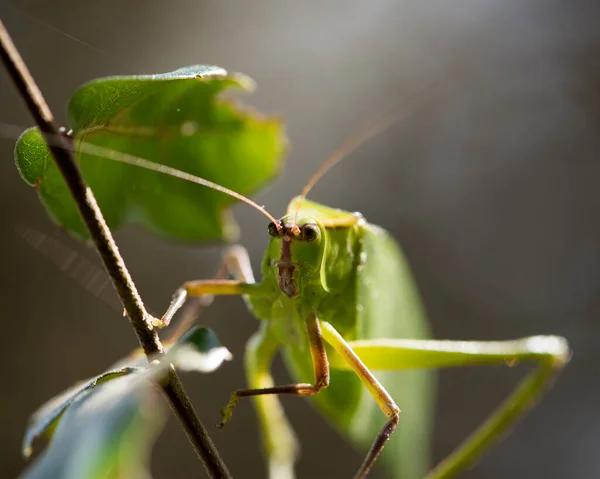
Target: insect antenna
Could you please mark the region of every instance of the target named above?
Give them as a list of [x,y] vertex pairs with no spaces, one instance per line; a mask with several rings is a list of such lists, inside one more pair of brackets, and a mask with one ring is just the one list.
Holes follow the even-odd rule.
[[112,289],[106,287],[111,284],[110,278],[103,268],[96,265],[84,256],[57,239],[47,234],[24,225],[17,225],[15,232],[30,246],[52,262],[56,266],[96,297],[100,299],[113,309],[122,313],[123,308]]
[[206,179],[183,171],[178,169],[157,163],[151,161],[143,158],[102,147],[89,143],[79,143],[76,149],[87,154],[104,158],[135,166],[164,174],[207,187],[237,199],[251,206],[264,215],[280,229],[279,222],[262,206],[243,195],[216,183]]
[[[207,187],[237,199],[251,206],[264,215],[275,224],[278,230],[281,228],[279,221],[274,218],[265,208],[243,195],[216,183],[201,177],[133,155],[121,152],[90,143],[78,142],[76,146],[71,142],[69,142],[71,146],[70,150],[75,153],[82,152],[94,156],[131,165],[164,174]],[[0,124],[0,133],[4,136],[14,136],[18,137],[23,130],[13,126]],[[51,135],[45,135],[46,139],[53,143]],[[61,146],[62,142],[54,141],[55,145]]]
[[[415,108],[404,108],[407,106],[405,100],[394,104],[383,112],[374,117],[348,138],[324,161],[318,169],[311,177],[300,193],[294,217],[292,230],[296,233],[299,232],[296,222],[302,202],[320,179],[334,166],[369,140],[383,132],[393,125],[408,118],[410,114],[414,112]],[[431,84],[420,89],[420,93],[430,90]]]
[[34,22],[46,29],[65,37],[74,42],[96,53],[105,57],[115,64],[125,68],[125,63],[117,58],[114,54],[93,45],[57,27],[48,21],[29,12],[25,9],[19,6],[7,2],[2,6],[17,14],[28,19],[29,21]]
[[[101,300],[114,310],[122,314],[123,308],[112,287],[106,287],[111,285],[111,279],[103,268],[95,264],[60,240],[50,235],[25,225],[17,225],[15,231],[26,243],[50,261],[64,273],[69,276],[90,293]],[[165,340],[164,344],[168,345],[176,342],[189,329],[205,307],[210,303],[209,297],[204,296],[188,302],[184,305],[183,313],[178,323]]]

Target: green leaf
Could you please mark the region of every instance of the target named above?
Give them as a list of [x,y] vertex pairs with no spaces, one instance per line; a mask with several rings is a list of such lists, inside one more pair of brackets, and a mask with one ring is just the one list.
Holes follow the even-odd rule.
[[64,413],[54,433],[51,446],[39,456],[35,463],[22,474],[21,479],[123,479],[148,477],[149,451],[154,438],[161,428],[164,421],[164,406],[156,388],[146,381],[141,373],[123,376],[84,392],[78,396]]
[[116,369],[112,369],[101,374],[93,378],[85,380],[60,394],[47,402],[36,411],[31,417],[28,424],[23,442],[22,449],[23,455],[27,457],[31,455],[33,448],[33,444],[35,440],[44,436],[48,439],[50,439],[62,415],[65,411],[77,398],[101,384],[112,379],[138,371],[139,368],[124,367]]
[[207,373],[212,372],[219,368],[224,361],[233,359],[229,350],[221,345],[215,333],[210,329],[198,327],[193,327],[176,342],[169,350],[163,362],[169,361],[177,366],[177,368],[189,371],[195,371]]
[[[144,449],[149,434],[153,434],[154,428],[146,429],[138,425],[138,417],[143,418],[147,407],[145,397],[154,390],[148,391],[151,381],[157,381],[173,363],[181,369],[206,373],[213,372],[220,367],[225,360],[231,359],[231,353],[222,346],[213,331],[206,328],[194,327],[169,348],[167,353],[149,365],[145,356],[138,350],[102,374],[82,382],[50,400],[33,414],[28,425],[23,443],[23,453],[26,457],[31,454],[34,441],[41,437],[52,440],[47,452],[28,470],[24,478],[53,477],[93,478],[97,477],[124,478],[137,476],[119,475],[104,475],[110,470],[121,470],[125,465],[109,462],[121,460],[121,452],[133,447],[134,457],[145,456]],[[119,389],[105,391],[105,385],[120,380],[125,376],[130,377],[130,382],[119,382]],[[96,424],[94,409],[105,419]],[[119,445],[119,440],[132,442],[131,446]],[[137,461],[126,466],[137,468],[142,466]],[[92,401],[93,406],[82,405],[88,400]],[[70,456],[70,449],[81,456]],[[148,399],[156,409],[155,399]],[[101,461],[102,453],[107,459],[107,463]],[[78,412],[70,413],[74,407]],[[94,453],[94,446],[100,451]]]
[[[82,86],[69,101],[68,114],[79,164],[86,180],[94,192],[109,226],[114,228],[129,224],[137,224],[163,235],[184,240],[235,240],[239,229],[227,211],[236,201],[223,193],[162,174],[89,154],[92,145],[139,157],[202,177],[245,195],[255,192],[273,178],[280,171],[286,146],[285,134],[279,121],[239,107],[232,99],[223,98],[223,92],[234,89],[251,90],[252,82],[248,77],[238,74],[229,74],[221,68],[208,66],[191,66],[166,74],[98,79]],[[87,238],[87,232],[62,178],[49,153],[39,132],[34,129],[25,132],[18,141],[15,151],[17,166],[26,182],[36,186],[41,199],[55,221],[77,236]]]

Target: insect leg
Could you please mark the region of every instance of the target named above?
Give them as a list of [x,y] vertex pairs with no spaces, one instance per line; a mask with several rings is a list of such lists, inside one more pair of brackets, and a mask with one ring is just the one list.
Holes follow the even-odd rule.
[[[263,395],[252,398],[260,422],[263,444],[269,463],[269,477],[276,479],[290,479],[294,477],[294,464],[299,448],[295,435],[285,416],[283,408],[278,398],[273,395]],[[251,337],[247,344],[245,354],[245,365],[247,382],[250,387],[256,389],[263,389],[272,388],[274,384],[270,371],[270,365],[273,357],[279,346],[278,342],[269,331],[267,322],[262,322],[260,330]]]
[[217,427],[222,428],[231,418],[232,412],[240,397],[247,397],[269,395],[286,394],[302,396],[311,396],[317,393],[322,389],[328,386],[330,377],[329,370],[329,365],[321,333],[320,323],[316,315],[313,312],[306,320],[306,325],[310,349],[313,361],[314,371],[314,384],[301,383],[279,386],[255,388],[234,391],[227,406],[220,411],[223,417],[221,424]]
[[[189,296],[198,297],[210,297],[214,295],[240,295],[252,292],[257,286],[255,282],[247,251],[241,246],[234,246],[225,250],[220,268],[215,278],[210,280],[201,280],[185,282],[174,294],[171,303],[161,319],[154,318],[154,325],[158,327],[167,327],[175,314],[183,305]],[[230,273],[236,280],[220,279]],[[204,304],[210,304],[209,300]]]
[[348,368],[354,371],[366,387],[377,403],[384,414],[390,418],[380,431],[366,456],[355,477],[357,479],[366,477],[373,464],[394,431],[398,423],[400,410],[390,395],[369,370],[349,345],[331,324],[322,321],[323,337],[335,350]]
[[[506,364],[510,366],[520,361],[534,361],[540,366],[524,378],[511,395],[453,452],[429,473],[427,479],[451,478],[473,462],[519,419],[539,399],[568,361],[570,356],[568,344],[564,338],[555,336],[536,336],[510,341],[493,341],[407,340],[398,339],[364,340],[348,343],[369,368],[383,370],[392,370],[479,365]],[[332,368],[350,369],[342,362],[332,357]]]

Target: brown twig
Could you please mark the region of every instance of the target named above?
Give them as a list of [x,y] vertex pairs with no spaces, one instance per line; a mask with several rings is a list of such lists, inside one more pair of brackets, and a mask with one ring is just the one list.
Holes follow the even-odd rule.
[[[44,136],[53,157],[66,182],[90,233],[92,239],[138,337],[139,342],[148,357],[163,354],[163,348],[135,285],[120,254],[91,190],[86,184],[80,172],[70,148],[69,139],[60,133],[54,122],[52,113],[3,24],[0,19],[0,54],[7,70]],[[199,420],[175,370],[170,368],[168,375],[161,384],[162,389],[197,453],[203,462],[209,475],[216,478],[229,478],[230,474],[218,453],[205,428]]]

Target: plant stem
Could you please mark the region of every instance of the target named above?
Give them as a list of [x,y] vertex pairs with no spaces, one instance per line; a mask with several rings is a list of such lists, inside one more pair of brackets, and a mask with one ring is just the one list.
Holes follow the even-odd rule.
[[[89,231],[90,235],[110,277],[146,355],[153,358],[163,353],[163,348],[135,285],[118,250],[117,246],[99,208],[92,192],[83,179],[71,150],[70,141],[67,137],[61,134],[55,124],[53,115],[6,29],[0,19],[0,54],[7,70],[44,136],[53,157],[66,182]],[[171,407],[181,424],[210,476],[216,478],[227,478],[231,477],[212,441],[197,415],[174,368],[170,368],[168,375],[160,385]]]

